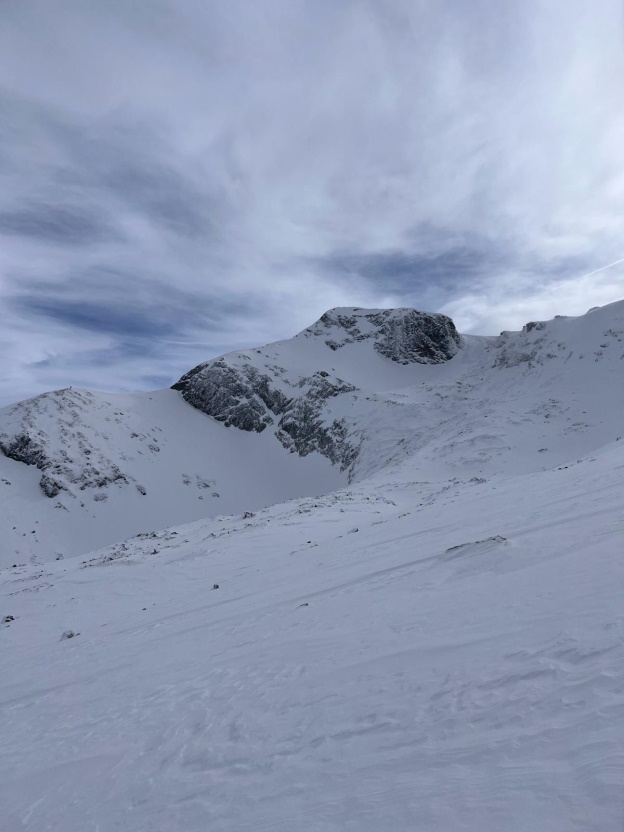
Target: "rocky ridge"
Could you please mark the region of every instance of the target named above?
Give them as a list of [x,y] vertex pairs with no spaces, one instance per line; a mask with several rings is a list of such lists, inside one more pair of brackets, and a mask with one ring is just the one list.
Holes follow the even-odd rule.
[[[359,392],[357,386],[324,370],[317,370],[310,376],[298,377],[275,365],[262,372],[245,353],[234,353],[199,365],[184,375],[173,386],[189,404],[228,426],[233,426],[241,430],[261,432],[275,424],[275,435],[285,448],[302,456],[315,451],[322,454],[343,471],[351,470],[358,457],[362,437],[350,430],[346,419],[327,419],[323,411],[327,401],[343,394]],[[461,338],[450,318],[442,314],[421,312],[413,309],[368,310],[357,308],[337,308],[327,312],[317,322],[295,337],[320,339],[332,352],[360,342],[369,342],[378,354],[399,364],[439,364],[451,359],[461,346]]]
[[[101,489],[111,484],[127,484],[134,479],[123,472],[117,463],[101,452],[95,444],[89,441],[82,430],[84,418],[90,411],[94,397],[89,391],[67,388],[37,397],[12,408],[13,413],[19,417],[19,428],[12,433],[0,427],[0,451],[10,459],[34,466],[42,472],[39,484],[46,497],[55,498],[62,492],[75,497],[77,491],[89,489]],[[46,407],[51,407],[55,417],[50,426],[54,430],[48,431],[39,422],[38,417]],[[123,414],[116,411],[106,418],[121,421]],[[157,439],[152,438],[149,444],[157,449]]]

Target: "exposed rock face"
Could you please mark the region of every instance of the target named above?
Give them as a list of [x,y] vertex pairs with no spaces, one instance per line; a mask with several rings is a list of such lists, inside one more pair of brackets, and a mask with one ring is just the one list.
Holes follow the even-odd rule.
[[[42,472],[39,484],[44,494],[52,499],[62,491],[71,495],[76,490],[101,489],[112,483],[128,483],[128,478],[120,469],[117,464],[89,444],[81,430],[81,417],[89,408],[93,395],[87,391],[64,389],[40,396],[14,406],[12,410],[18,418],[14,421],[13,428],[0,432],[0,452],[13,460],[34,466]],[[54,425],[57,435],[53,438],[41,426],[38,419],[51,411],[55,414]]]
[[323,315],[317,323],[303,333],[310,336],[325,336],[325,343],[334,351],[348,344],[366,340],[373,340],[376,351],[390,359],[404,364],[413,363],[442,363],[455,356],[461,344],[461,339],[452,320],[447,316],[437,313],[426,313],[413,309],[365,310],[356,308],[331,310]]
[[523,326],[522,333],[528,333],[535,329],[540,330],[544,330],[546,327],[546,322],[542,321],[534,322],[536,321],[531,321]]
[[16,461],[22,462],[29,465],[34,465],[41,470],[49,466],[49,461],[46,456],[43,446],[34,440],[26,433],[21,433],[11,437],[0,436],[0,449],[4,455]]
[[[275,435],[285,448],[304,456],[316,450],[344,471],[353,467],[358,456],[362,440],[342,416],[331,417],[326,410],[326,403],[342,394],[359,392],[355,386],[322,370],[302,378],[295,369],[288,372],[282,367],[260,360],[252,365],[250,354],[236,353],[201,364],[187,373],[173,386],[189,404],[228,426],[234,426],[242,430],[261,432],[276,423]],[[329,311],[296,338],[314,338],[334,352],[350,344],[366,342],[382,357],[401,364],[438,364],[452,359],[461,345],[461,339],[451,319],[442,314],[426,313],[411,309],[369,310],[354,308],[337,308]],[[364,351],[362,361],[368,360]]]
[[446,362],[457,353],[461,340],[452,320],[446,315],[421,313],[415,310],[409,310],[405,316],[387,316],[380,324],[381,339],[375,343],[375,349],[384,356],[404,364],[411,363],[427,363],[436,364]]
[[280,421],[276,435],[283,445],[303,457],[315,450],[329,458],[332,463],[339,466],[343,471],[349,468],[357,458],[360,442],[349,434],[348,428],[344,419],[335,419],[328,424],[323,420],[322,409],[328,400],[343,393],[354,392],[357,388],[339,379],[330,381],[327,372],[317,372],[311,379],[304,379],[300,385],[309,384],[307,391],[301,396],[293,400]]
[[88,488],[102,488],[111,483],[120,481],[127,482],[127,478],[114,463],[108,463],[106,472],[87,461],[80,467],[75,461],[54,459],[54,455],[49,456],[45,446],[24,432],[14,437],[0,437],[0,451],[10,458],[29,465],[33,465],[43,472],[39,484],[45,495],[51,498],[55,497],[62,491],[71,491],[71,485],[75,485],[81,490]]
[[290,398],[272,384],[272,379],[249,364],[237,367],[227,364],[222,358],[200,365],[185,375],[172,388],[180,391],[188,403],[226,425],[249,431],[262,432],[281,415],[275,434],[284,447],[303,456],[315,450],[321,453],[344,470],[357,458],[357,445],[347,439],[347,427],[343,420],[334,420],[325,425],[322,414],[324,404],[330,399],[343,393],[355,391],[356,387],[339,379],[330,380],[328,372],[319,371],[310,378],[300,378]]
[[262,374],[249,363],[238,368],[228,364],[222,359],[202,364],[185,374],[172,388],[180,391],[185,400],[193,406],[228,426],[232,425],[242,430],[261,432],[274,421],[270,414],[278,415],[283,412],[289,403],[289,399],[279,390],[271,386],[271,378],[267,375]]
[[40,486],[45,495],[50,498],[56,497],[65,487],[61,481],[48,473],[44,472],[41,477],[39,483]]
[[21,433],[12,437],[0,437],[0,450],[6,456],[16,461],[22,462],[28,465],[33,465],[44,472],[40,480],[40,485],[47,497],[56,497],[64,487],[62,483],[45,471],[52,466],[52,462],[47,456],[42,445],[33,440],[27,433]]
[[35,466],[40,470],[44,472],[40,480],[40,485],[45,495],[52,498],[58,495],[65,487],[62,482],[46,470],[54,467],[52,462],[47,456],[43,446],[26,433],[21,433],[12,437],[0,437],[0,450],[6,456],[16,461]]

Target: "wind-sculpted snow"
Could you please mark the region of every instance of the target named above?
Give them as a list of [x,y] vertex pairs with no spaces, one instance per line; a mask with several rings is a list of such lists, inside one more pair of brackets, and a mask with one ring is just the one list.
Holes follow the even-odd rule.
[[504,331],[495,342],[496,354],[494,367],[511,368],[526,364],[528,369],[559,359],[563,362],[593,361],[597,363],[605,358],[624,360],[624,316],[621,303],[602,308],[597,308],[581,318],[576,319],[557,316],[553,321],[532,321],[527,323],[519,333]]

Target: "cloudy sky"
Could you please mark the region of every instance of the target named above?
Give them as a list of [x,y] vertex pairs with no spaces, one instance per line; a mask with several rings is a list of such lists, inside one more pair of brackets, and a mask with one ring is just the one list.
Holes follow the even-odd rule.
[[451,313],[461,331],[491,334],[556,314],[574,314],[624,297],[624,263],[601,269],[624,257],[624,30],[620,0],[145,0],[0,0],[0,400],[5,403],[67,384],[122,391],[166,386],[197,362],[228,350],[290,336],[335,305],[408,306]]

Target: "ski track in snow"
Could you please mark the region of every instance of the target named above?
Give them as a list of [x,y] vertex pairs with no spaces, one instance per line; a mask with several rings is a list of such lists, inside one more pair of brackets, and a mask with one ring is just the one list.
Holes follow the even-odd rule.
[[[0,827],[3,832],[110,832],[204,832],[443,830],[447,832],[600,832],[624,829],[624,442],[616,441],[622,429],[622,365],[598,360],[586,377],[568,372],[565,356],[528,369],[507,350],[508,367],[478,379],[474,372],[502,348],[477,339],[456,359],[383,396],[410,414],[404,423],[367,422],[377,435],[376,453],[390,449],[384,466],[369,465],[349,487],[317,497],[306,496],[250,512],[199,519],[188,525],[145,533],[60,562],[23,562],[0,573],[0,625]],[[623,317],[619,304],[577,319],[573,348],[586,356],[597,329]],[[572,321],[553,321],[561,342]],[[398,453],[394,436],[408,436]],[[241,436],[217,425],[218,435]],[[178,400],[166,394],[175,414]]]

